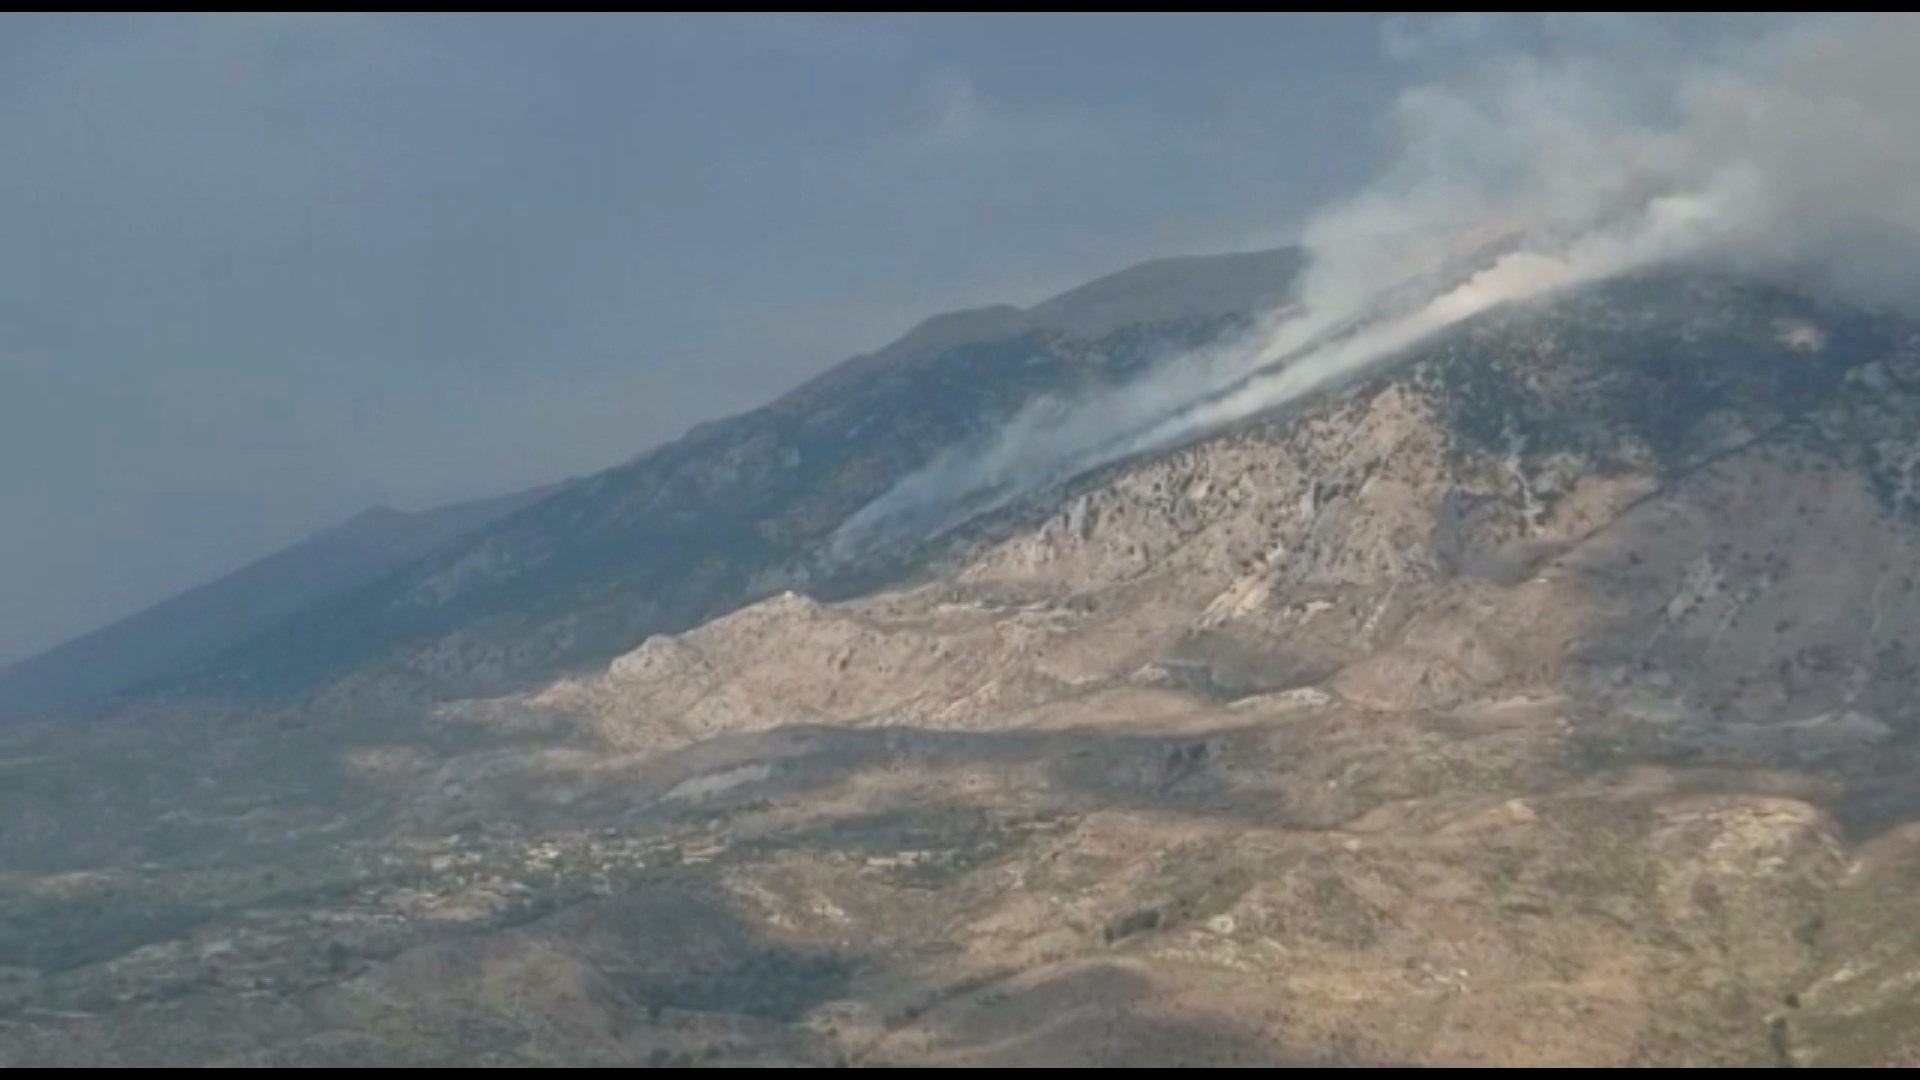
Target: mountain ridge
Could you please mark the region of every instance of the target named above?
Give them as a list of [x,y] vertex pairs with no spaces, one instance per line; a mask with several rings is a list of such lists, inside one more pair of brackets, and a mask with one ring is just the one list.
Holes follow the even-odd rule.
[[[952,344],[907,336],[884,350],[848,361],[757,410],[706,424],[434,553],[411,581],[382,584],[306,614],[241,651],[212,684],[243,695],[303,692],[359,672],[375,694],[444,696],[505,690],[581,664],[604,662],[656,630],[678,628],[809,579],[805,549],[857,507],[935,451],[998,422],[1040,394],[1072,394],[1214,341],[1286,299],[1303,263],[1297,248],[1226,256],[1159,260],[1106,277],[1033,307],[1012,335]],[[1214,288],[1223,273],[1235,288]]]
[[461,502],[411,513],[377,505],[293,544],[125,617],[0,669],[0,714],[52,711],[137,689],[142,684],[179,675],[221,655],[314,602],[359,587],[469,531],[543,499],[564,486],[556,483],[509,495]]
[[[124,692],[200,680],[199,670],[275,631],[277,624],[338,604],[409,564],[507,519],[576,483],[570,481],[492,500],[477,500],[413,514],[376,506],[299,543],[137,613],[0,670],[0,710],[16,713],[53,710],[113,699]],[[933,316],[876,352],[854,357],[754,411],[705,423],[591,479],[599,480],[667,454],[686,452],[756,419],[804,414],[853,384],[891,370],[898,379],[909,368],[954,351],[1011,342],[1043,352],[1046,338],[1092,339],[1151,322],[1231,318],[1281,301],[1304,263],[1300,250],[1286,249],[1148,260],[1024,308],[1004,305]],[[211,633],[205,622],[222,618],[203,605],[239,605],[238,592],[274,598],[253,615],[234,614],[231,631]],[[307,562],[342,561],[338,568],[312,567],[323,579],[301,588],[294,580]],[[361,610],[349,616],[356,620],[381,617]],[[395,545],[390,557],[377,552],[383,543]],[[385,534],[408,530],[415,534],[407,540]]]
[[1209,316],[1238,315],[1269,309],[1286,298],[1306,266],[1305,249],[1291,246],[1261,250],[1155,258],[1108,274],[1026,307],[998,304],[931,316],[882,349],[852,358],[793,392],[801,397],[815,382],[829,382],[894,364],[914,355],[1041,331],[1077,337],[1098,337],[1133,324]]

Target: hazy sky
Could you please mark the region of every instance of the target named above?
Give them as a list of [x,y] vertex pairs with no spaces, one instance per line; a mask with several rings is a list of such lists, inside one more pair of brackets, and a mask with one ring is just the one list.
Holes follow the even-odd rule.
[[708,417],[754,405],[841,357],[878,346],[930,313],[991,301],[1025,302],[1153,255],[1258,247],[1289,240],[1310,208],[1366,175],[1377,157],[1376,120],[1435,44],[1497,32],[1479,19],[1392,26],[1368,17],[554,17],[0,17],[0,634],[0,663],[129,612],[381,501],[410,509],[603,468]]

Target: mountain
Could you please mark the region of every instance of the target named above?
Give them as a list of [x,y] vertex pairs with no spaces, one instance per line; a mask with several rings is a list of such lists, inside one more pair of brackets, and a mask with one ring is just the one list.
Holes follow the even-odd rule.
[[313,603],[353,591],[451,541],[555,493],[557,486],[410,513],[379,506],[241,569],[120,621],[0,670],[0,716],[60,710],[188,674]]
[[1758,280],[1675,267],[1475,315],[1343,384],[1168,450],[1136,455],[879,558],[888,565],[823,583],[815,554],[841,521],[934,453],[1041,393],[1077,393],[1240,321],[1215,312],[1085,339],[1048,327],[844,368],[757,414],[712,427],[530,507],[302,625],[360,625],[371,640],[297,668],[292,632],[251,654],[247,678],[330,689],[249,703],[215,681],[98,725],[0,728],[0,1065],[881,1067],[1618,1066],[1896,1066],[1920,1062],[1920,938],[1911,885],[1920,875],[1920,571],[1920,324]]
[[[140,689],[173,686],[213,666],[233,685],[285,693],[375,671],[412,693],[455,693],[535,678],[573,661],[614,656],[655,629],[672,629],[788,582],[779,565],[782,541],[759,545],[705,567],[690,564],[712,551],[685,523],[742,509],[769,519],[794,511],[780,500],[806,499],[813,484],[801,456],[838,456],[841,416],[887,416],[888,423],[849,444],[848,460],[870,445],[896,455],[935,445],[970,424],[989,424],[1013,402],[1100,376],[1119,377],[1163,352],[1199,343],[1284,300],[1302,264],[1299,249],[1151,260],[1024,309],[1009,305],[937,316],[877,353],[854,358],[763,411],[699,427],[685,438],[593,479],[592,487],[524,522],[507,519],[560,491],[560,486],[409,514],[380,507],[216,581],[0,671],[0,716],[56,711]],[[874,477],[824,510],[892,481],[906,458],[864,464]],[[738,479],[731,469],[703,475],[708,457],[730,456],[753,475]],[[632,515],[651,499],[674,521],[642,521]],[[393,575],[430,555],[438,560],[409,579]],[[659,588],[688,570],[699,576],[682,588]],[[942,379],[960,392],[941,394]],[[744,496],[745,507],[720,505]]]
[[1288,299],[1303,258],[1297,249],[1150,262],[1091,283],[1024,311],[1007,306],[935,318],[877,353],[851,360],[757,411],[697,428],[684,437],[464,536],[402,573],[290,620],[224,661],[217,684],[224,693],[281,699],[324,691],[359,703],[468,696],[516,689],[576,666],[603,663],[657,632],[682,629],[750,601],[810,582],[813,548],[845,518],[940,449],[997,423],[1036,396],[1078,394],[1223,337]]

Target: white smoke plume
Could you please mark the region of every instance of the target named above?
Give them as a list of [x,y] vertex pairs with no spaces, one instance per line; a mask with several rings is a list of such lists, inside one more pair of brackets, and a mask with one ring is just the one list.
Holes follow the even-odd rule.
[[836,535],[836,551],[850,557],[882,541],[922,539],[1123,458],[1161,449],[1290,402],[1386,362],[1439,331],[1486,310],[1674,260],[1706,260],[1747,271],[1811,273],[1867,302],[1884,303],[1916,296],[1912,266],[1877,262],[1874,243],[1920,224],[1920,16],[1880,15],[1801,18],[1675,63],[1673,51],[1623,47],[1613,38],[1588,51],[1564,44],[1551,55],[1482,56],[1469,73],[1420,87],[1402,96],[1389,120],[1398,158],[1378,183],[1316,215],[1303,234],[1311,262],[1295,303],[1235,341],[1165,365],[1132,384],[1078,401],[1035,403],[982,443],[955,447],[855,515]]

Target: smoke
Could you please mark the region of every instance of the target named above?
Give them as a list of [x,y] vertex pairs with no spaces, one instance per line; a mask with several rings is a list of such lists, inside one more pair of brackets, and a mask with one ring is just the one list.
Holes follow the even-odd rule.
[[[1913,253],[1886,239],[1920,227],[1920,127],[1912,113],[1920,97],[1920,16],[1880,15],[1801,19],[1686,52],[1628,33],[1552,38],[1547,50],[1470,56],[1460,70],[1403,94],[1388,120],[1394,163],[1375,184],[1317,214],[1302,235],[1311,260],[1295,302],[1235,340],[1161,366],[1132,384],[1072,401],[1038,401],[984,440],[953,448],[849,519],[834,540],[845,558],[885,541],[923,539],[1123,458],[1166,448],[1292,401],[1383,364],[1441,330],[1496,306],[1524,302],[1630,271],[1680,260],[1704,261],[1742,272],[1799,275],[1876,306],[1914,297]],[[1395,48],[1418,54],[1403,34]]]

